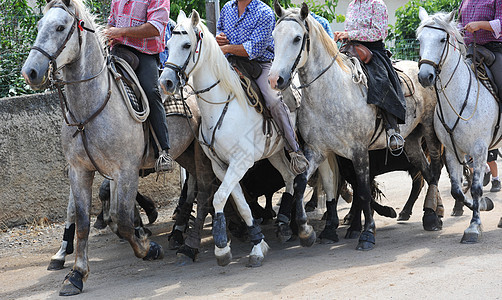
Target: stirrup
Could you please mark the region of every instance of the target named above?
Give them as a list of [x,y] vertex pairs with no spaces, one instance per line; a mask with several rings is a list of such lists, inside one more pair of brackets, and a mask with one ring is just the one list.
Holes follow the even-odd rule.
[[396,156],[398,156],[402,154],[404,150],[404,139],[399,133],[395,132],[391,134],[390,134],[387,141],[387,146],[390,151],[391,155]]
[[174,169],[174,163],[172,157],[165,151],[167,150],[162,150],[159,154],[159,156],[155,164],[155,171],[158,173],[167,172],[171,173]]

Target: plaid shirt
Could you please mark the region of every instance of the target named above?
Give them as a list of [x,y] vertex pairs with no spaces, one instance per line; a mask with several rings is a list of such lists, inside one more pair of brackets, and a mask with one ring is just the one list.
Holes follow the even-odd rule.
[[[459,22],[463,27],[471,22],[478,21],[489,21],[489,22],[494,32],[490,32],[486,30],[480,30],[476,32],[476,43],[483,45],[489,42],[495,41],[498,42],[502,42],[501,30],[502,16],[502,0],[463,0],[459,10]],[[473,34],[466,31],[464,37],[466,45],[474,42],[474,38]]]
[[111,12],[108,21],[108,25],[116,27],[136,27],[148,22],[154,26],[159,31],[159,36],[141,39],[137,38],[125,37],[113,40],[113,44],[123,44],[134,48],[143,53],[150,54],[157,54],[165,50],[165,29],[169,20],[170,0],[112,0],[111,5]]
[[239,18],[237,4],[236,0],[233,0],[226,3],[222,9],[220,15],[217,25],[217,34],[223,32],[227,37],[230,43],[234,45],[238,45],[242,44],[250,59],[254,59],[258,61],[271,61],[274,57],[274,47],[272,33],[275,26],[275,17],[271,8],[259,0],[252,0],[247,6],[243,14]]

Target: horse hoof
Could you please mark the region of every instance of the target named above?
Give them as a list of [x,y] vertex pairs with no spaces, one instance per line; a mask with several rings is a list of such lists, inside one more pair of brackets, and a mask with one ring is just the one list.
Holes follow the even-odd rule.
[[47,266],[47,270],[60,270],[64,268],[64,266],[65,260],[60,260],[52,259],[50,262],[48,268]]
[[276,235],[281,243],[284,243],[290,240],[293,234],[291,229],[288,224],[284,223],[279,223],[277,228],[276,231]]
[[400,212],[398,217],[397,220],[398,221],[407,221],[411,218],[409,217],[412,215],[407,212],[404,211]]
[[300,235],[300,245],[303,247],[310,247],[315,243],[316,239],[316,234],[311,225],[308,226],[309,229],[305,230],[305,232]]
[[164,253],[162,247],[158,244],[156,242],[150,241],[150,248],[146,256],[142,258],[144,259],[142,260],[150,261],[154,260],[161,259],[164,257]]
[[353,214],[349,213],[343,218],[342,226],[343,225],[351,225],[353,218],[354,217]]
[[169,236],[168,241],[168,246],[170,250],[176,250],[180,248],[183,245],[184,241],[182,232],[179,230],[173,230],[172,234]]
[[71,296],[76,295],[81,293],[82,291],[69,282],[64,282],[62,287],[59,292],[59,296]]
[[309,201],[305,204],[305,210],[306,212],[310,212],[314,211],[317,207],[317,203],[315,203],[315,202],[311,200]]
[[361,234],[360,231],[348,230],[347,231],[345,237],[345,239],[354,239],[359,238],[360,234]]
[[464,209],[453,209],[452,214],[451,212],[451,216],[462,216],[464,211],[462,210]]
[[221,256],[217,256],[217,262],[219,266],[226,266],[230,263],[232,259],[232,255],[231,251],[230,251],[225,254]]
[[374,233],[367,231],[363,231],[360,236],[358,244],[356,248],[356,250],[363,251],[373,250],[375,243],[375,237]]
[[105,229],[107,226],[107,225],[104,220],[103,220],[99,218],[98,218],[93,225],[93,227],[99,230]]
[[178,266],[183,266],[190,265],[194,263],[194,260],[190,257],[186,255],[183,253],[176,253],[176,257],[177,256],[175,264]]
[[442,230],[442,222],[435,212],[431,211],[433,212],[428,212],[424,213],[424,215],[422,219],[423,225],[424,230],[429,231],[435,231]]
[[156,209],[154,209],[154,210],[148,213],[147,212],[148,221],[149,219],[149,224],[153,224],[157,219],[158,217],[158,213]]
[[63,282],[63,285],[59,293],[60,296],[69,296],[76,295],[81,293],[83,289],[83,274],[80,272],[76,270],[71,270],[66,276]]
[[477,243],[480,235],[479,233],[471,232],[464,232],[464,234],[461,240],[461,243],[464,244],[473,244]]
[[248,262],[246,265],[246,267],[261,267],[264,258],[263,256],[251,255],[250,254]]
[[479,210],[482,211],[489,211],[493,210],[494,206],[494,205],[493,201],[489,198],[488,197],[484,197],[480,199],[479,204]]
[[330,244],[335,243],[339,241],[339,238],[337,234],[336,230],[337,229],[332,226],[326,226],[319,236],[321,245],[322,244]]

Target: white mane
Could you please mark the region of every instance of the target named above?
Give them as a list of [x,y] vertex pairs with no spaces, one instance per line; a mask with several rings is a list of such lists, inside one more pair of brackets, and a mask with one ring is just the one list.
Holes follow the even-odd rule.
[[455,38],[459,45],[459,48],[463,56],[465,57],[466,51],[466,47],[465,47],[463,35],[461,33],[458,28],[458,23],[455,21],[447,22],[446,20],[449,13],[439,12],[430,16],[426,19],[422,21],[416,31],[416,35],[418,36],[424,28],[426,26],[436,26],[443,29]]
[[[229,94],[235,95],[240,105],[247,105],[247,97],[242,89],[240,80],[236,72],[232,68],[217,43],[215,38],[205,25],[201,22],[199,22],[196,27],[201,31],[203,35],[199,62],[208,62],[203,66],[210,69],[208,70],[214,74],[217,74],[217,76],[220,81],[219,85]],[[188,34],[192,45],[196,45],[197,39],[191,23],[191,18],[189,17],[180,21],[176,28],[183,27]]]

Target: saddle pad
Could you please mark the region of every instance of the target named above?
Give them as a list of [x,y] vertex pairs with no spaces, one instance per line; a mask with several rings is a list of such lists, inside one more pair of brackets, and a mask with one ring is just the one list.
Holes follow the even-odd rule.
[[407,74],[403,71],[399,69],[394,66],[394,70],[395,70],[399,78],[399,80],[401,84],[402,91],[405,97],[409,97],[414,95],[415,91],[415,87],[414,84]]
[[190,114],[188,111],[185,111],[183,100],[177,95],[167,95],[165,100],[163,104],[166,112],[166,116],[175,115],[183,116],[187,116],[187,113]]

